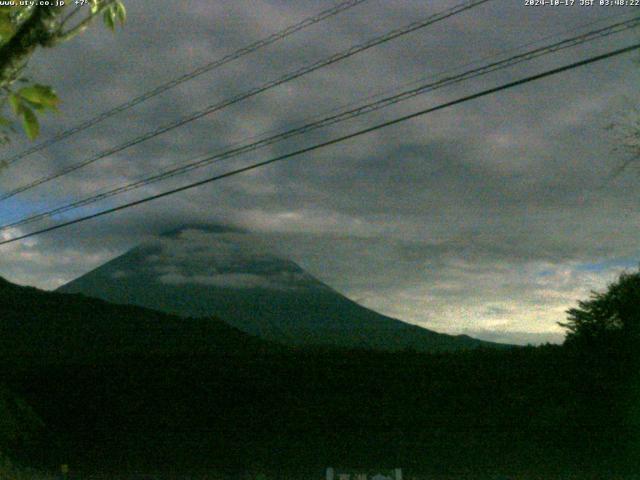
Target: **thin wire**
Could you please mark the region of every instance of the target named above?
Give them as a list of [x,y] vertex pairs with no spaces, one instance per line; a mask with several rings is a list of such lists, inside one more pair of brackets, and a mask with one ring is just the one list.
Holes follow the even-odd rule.
[[183,118],[160,127],[78,163],[0,195],[0,201],[4,200],[53,180],[69,174],[96,162],[101,159],[124,150],[158,136],[193,121],[288,82],[374,47],[433,24],[485,3],[492,0],[471,0],[398,29],[393,30],[385,34],[316,62],[301,68],[272,81],[266,83],[234,97],[206,107]]
[[[11,165],[23,158],[53,145],[67,138],[93,126],[119,113],[129,109],[198,76],[222,66],[230,62],[270,45],[306,28],[354,7],[369,0],[347,0],[314,16],[307,18],[300,22],[248,45],[238,50],[162,84],[92,118],[62,132],[39,144],[25,150],[5,160],[7,166]],[[68,19],[81,9],[77,8],[66,18]]]
[[541,47],[453,76],[445,77],[435,82],[425,84],[413,89],[319,120],[246,145],[219,153],[213,156],[209,155],[182,166],[176,167],[110,190],[37,214],[0,226],[0,231],[34,222],[54,215],[72,210],[169,178],[184,174],[192,170],[256,150],[280,141],[373,112],[428,92],[507,68],[555,52],[637,27],[640,23],[640,16],[632,19],[579,35],[547,46]]
[[640,43],[615,50],[577,62],[556,68],[495,87],[432,107],[409,114],[342,136],[282,155],[195,182],[138,200],[49,227],[5,240],[0,241],[0,245],[4,245],[103,216],[146,203],[187,190],[246,172],[323,148],[354,138],[437,111],[518,86],[580,67],[640,49]]

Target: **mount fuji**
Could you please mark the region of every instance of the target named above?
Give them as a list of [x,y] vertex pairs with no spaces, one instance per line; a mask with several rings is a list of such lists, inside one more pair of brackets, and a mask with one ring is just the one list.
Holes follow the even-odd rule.
[[383,315],[359,305],[312,276],[295,263],[282,258],[260,245],[255,236],[233,228],[214,226],[191,226],[170,231],[142,244],[63,286],[58,291],[65,293],[79,293],[116,303],[136,305],[186,317],[205,317],[214,315],[242,331],[269,340],[297,346],[319,346],[374,349],[393,351],[408,349],[425,352],[451,351],[486,346],[499,346],[463,335],[454,336],[439,333]]

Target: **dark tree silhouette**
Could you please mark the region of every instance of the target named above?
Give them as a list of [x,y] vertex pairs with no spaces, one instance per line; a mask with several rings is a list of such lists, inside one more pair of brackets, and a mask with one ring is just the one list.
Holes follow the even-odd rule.
[[565,340],[567,344],[614,346],[626,346],[631,347],[639,345],[640,337],[640,271],[631,273],[623,272],[616,281],[610,284],[604,293],[592,292],[589,300],[578,301],[578,307],[567,310],[568,317],[567,321],[558,323],[568,330]]
[[[5,110],[10,107],[14,115],[21,120],[24,129],[31,140],[38,136],[40,129],[38,115],[50,110],[57,110],[59,98],[51,87],[35,83],[23,75],[29,61],[37,49],[54,47],[70,40],[85,31],[94,20],[102,16],[107,27],[114,31],[117,23],[124,24],[126,11],[122,0],[89,0],[82,2],[67,1],[55,6],[53,1],[36,6],[34,2],[3,2],[0,8],[0,145],[8,143],[13,129],[10,115],[5,115]],[[22,88],[14,89],[18,82],[22,82]],[[79,12],[88,12],[80,17],[75,16]]]

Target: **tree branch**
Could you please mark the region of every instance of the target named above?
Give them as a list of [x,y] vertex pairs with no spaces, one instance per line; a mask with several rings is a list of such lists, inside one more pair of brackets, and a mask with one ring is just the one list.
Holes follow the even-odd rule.
[[30,17],[20,26],[18,30],[9,41],[0,46],[0,87],[9,85],[17,79],[17,74],[25,64],[38,46],[50,46],[56,34],[57,18],[61,10],[61,7],[40,6],[35,8]]
[[58,32],[53,39],[54,43],[61,43],[71,39],[77,35],[83,32],[95,19],[99,15],[114,2],[112,1],[108,1],[101,5],[97,11],[91,13],[85,18],[80,22],[69,30],[65,32]]

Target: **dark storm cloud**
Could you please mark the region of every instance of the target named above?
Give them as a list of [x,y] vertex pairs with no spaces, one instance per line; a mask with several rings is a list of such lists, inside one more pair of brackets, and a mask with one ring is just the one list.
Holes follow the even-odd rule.
[[[3,249],[0,273],[13,280],[48,287],[57,286],[159,232],[192,222],[221,222],[241,225],[330,285],[362,303],[385,313],[441,330],[523,342],[561,338],[554,321],[561,320],[564,310],[591,288],[601,288],[620,268],[586,271],[580,267],[605,259],[638,258],[638,178],[627,174],[602,188],[602,178],[623,159],[611,153],[616,141],[603,127],[631,102],[637,101],[638,67],[628,55],[465,104],[291,161],[259,170],[152,204]],[[53,206],[228,146],[262,132],[289,128],[340,106],[556,34],[624,12],[596,7],[528,8],[521,2],[496,1],[304,77],[115,155],[18,198],[21,213],[42,203]],[[320,1],[155,2],[129,2],[129,24],[114,35],[99,27],[66,46],[40,53],[31,64],[33,77],[57,87],[64,101],[61,113],[44,122],[45,136],[63,129],[328,6]],[[0,178],[4,190],[71,163],[352,45],[457,3],[372,1],[214,72],[202,76],[32,157]],[[131,199],[235,166],[281,154],[332,136],[638,40],[637,34],[627,33],[432,93],[380,112],[294,140],[121,197]],[[16,141],[11,149],[18,152],[27,142]],[[3,220],[18,215],[2,211]]]

